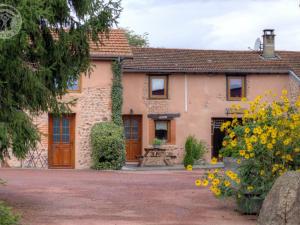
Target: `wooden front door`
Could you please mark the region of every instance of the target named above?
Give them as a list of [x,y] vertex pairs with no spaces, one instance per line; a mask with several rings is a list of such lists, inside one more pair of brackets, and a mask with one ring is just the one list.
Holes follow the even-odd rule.
[[74,147],[75,139],[75,114],[67,114],[69,115],[64,115],[60,117],[56,117],[52,115],[49,115],[49,139],[48,158],[49,168],[75,168],[75,145]]
[[138,161],[138,160],[142,153],[142,116],[132,115],[125,115],[127,116],[123,116],[124,129],[125,133],[126,143],[126,161],[133,162]]

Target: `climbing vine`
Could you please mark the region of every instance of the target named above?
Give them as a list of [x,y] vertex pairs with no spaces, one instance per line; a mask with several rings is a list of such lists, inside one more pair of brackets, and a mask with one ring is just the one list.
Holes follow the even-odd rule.
[[111,94],[112,104],[112,121],[117,125],[122,125],[122,113],[123,95],[122,76],[121,62],[115,61],[112,65],[113,77],[113,81]]

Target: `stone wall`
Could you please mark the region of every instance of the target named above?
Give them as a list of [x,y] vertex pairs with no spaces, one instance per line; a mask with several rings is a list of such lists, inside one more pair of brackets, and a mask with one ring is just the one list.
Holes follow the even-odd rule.
[[78,114],[78,123],[76,127],[77,128],[76,137],[76,168],[89,168],[91,164],[91,154],[90,135],[92,126],[96,123],[107,121],[111,120],[111,87],[105,88],[84,88],[82,92],[82,96],[78,99],[78,105],[81,110]]
[[300,94],[300,81],[296,79],[293,75],[289,75],[289,90],[290,88],[289,92],[291,101],[294,102],[296,101]]

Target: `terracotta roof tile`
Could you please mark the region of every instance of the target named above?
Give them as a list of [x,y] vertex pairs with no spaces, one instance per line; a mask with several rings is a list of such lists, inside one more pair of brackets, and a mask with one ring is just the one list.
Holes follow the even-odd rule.
[[212,50],[171,49],[160,48],[132,48],[133,54],[133,59],[126,59],[123,66],[125,72],[155,72],[178,73],[235,73],[287,73],[290,69],[300,76],[300,52],[294,52],[282,51],[276,52],[278,59],[265,59],[261,57],[259,52],[253,51],[234,51]]
[[[90,54],[92,58],[113,58],[117,57],[132,58],[133,54],[132,55],[132,50],[129,44],[125,34],[125,31],[121,29],[111,29],[107,35],[103,33],[99,33],[99,38],[101,43],[96,43],[91,40],[89,40],[90,52]],[[55,40],[58,38],[58,34],[54,32],[52,34]]]
[[97,44],[91,41],[89,42],[90,48],[90,52],[92,57],[121,57],[130,58],[133,56],[132,53],[131,47],[130,47],[126,37],[125,34],[124,30],[120,29],[113,29],[109,31],[109,36],[99,34],[99,38],[100,38],[102,43],[97,45]]
[[133,56],[132,53],[131,47],[130,47],[126,37],[125,34],[124,30],[120,29],[111,29],[108,36],[99,34],[99,38],[101,39],[102,43],[97,45],[97,44],[91,41],[89,42],[91,55],[93,57],[121,57],[130,58]]

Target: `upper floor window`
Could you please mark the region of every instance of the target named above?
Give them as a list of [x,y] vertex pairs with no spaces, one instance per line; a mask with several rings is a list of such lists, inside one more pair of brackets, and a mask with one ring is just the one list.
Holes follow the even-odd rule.
[[81,90],[81,78],[78,79],[73,81],[69,81],[68,84],[67,91],[70,92],[80,92]]
[[150,76],[149,79],[149,97],[155,99],[166,99],[168,95],[168,77],[166,76]]
[[228,100],[238,101],[245,97],[245,77],[243,76],[227,76],[227,96]]

